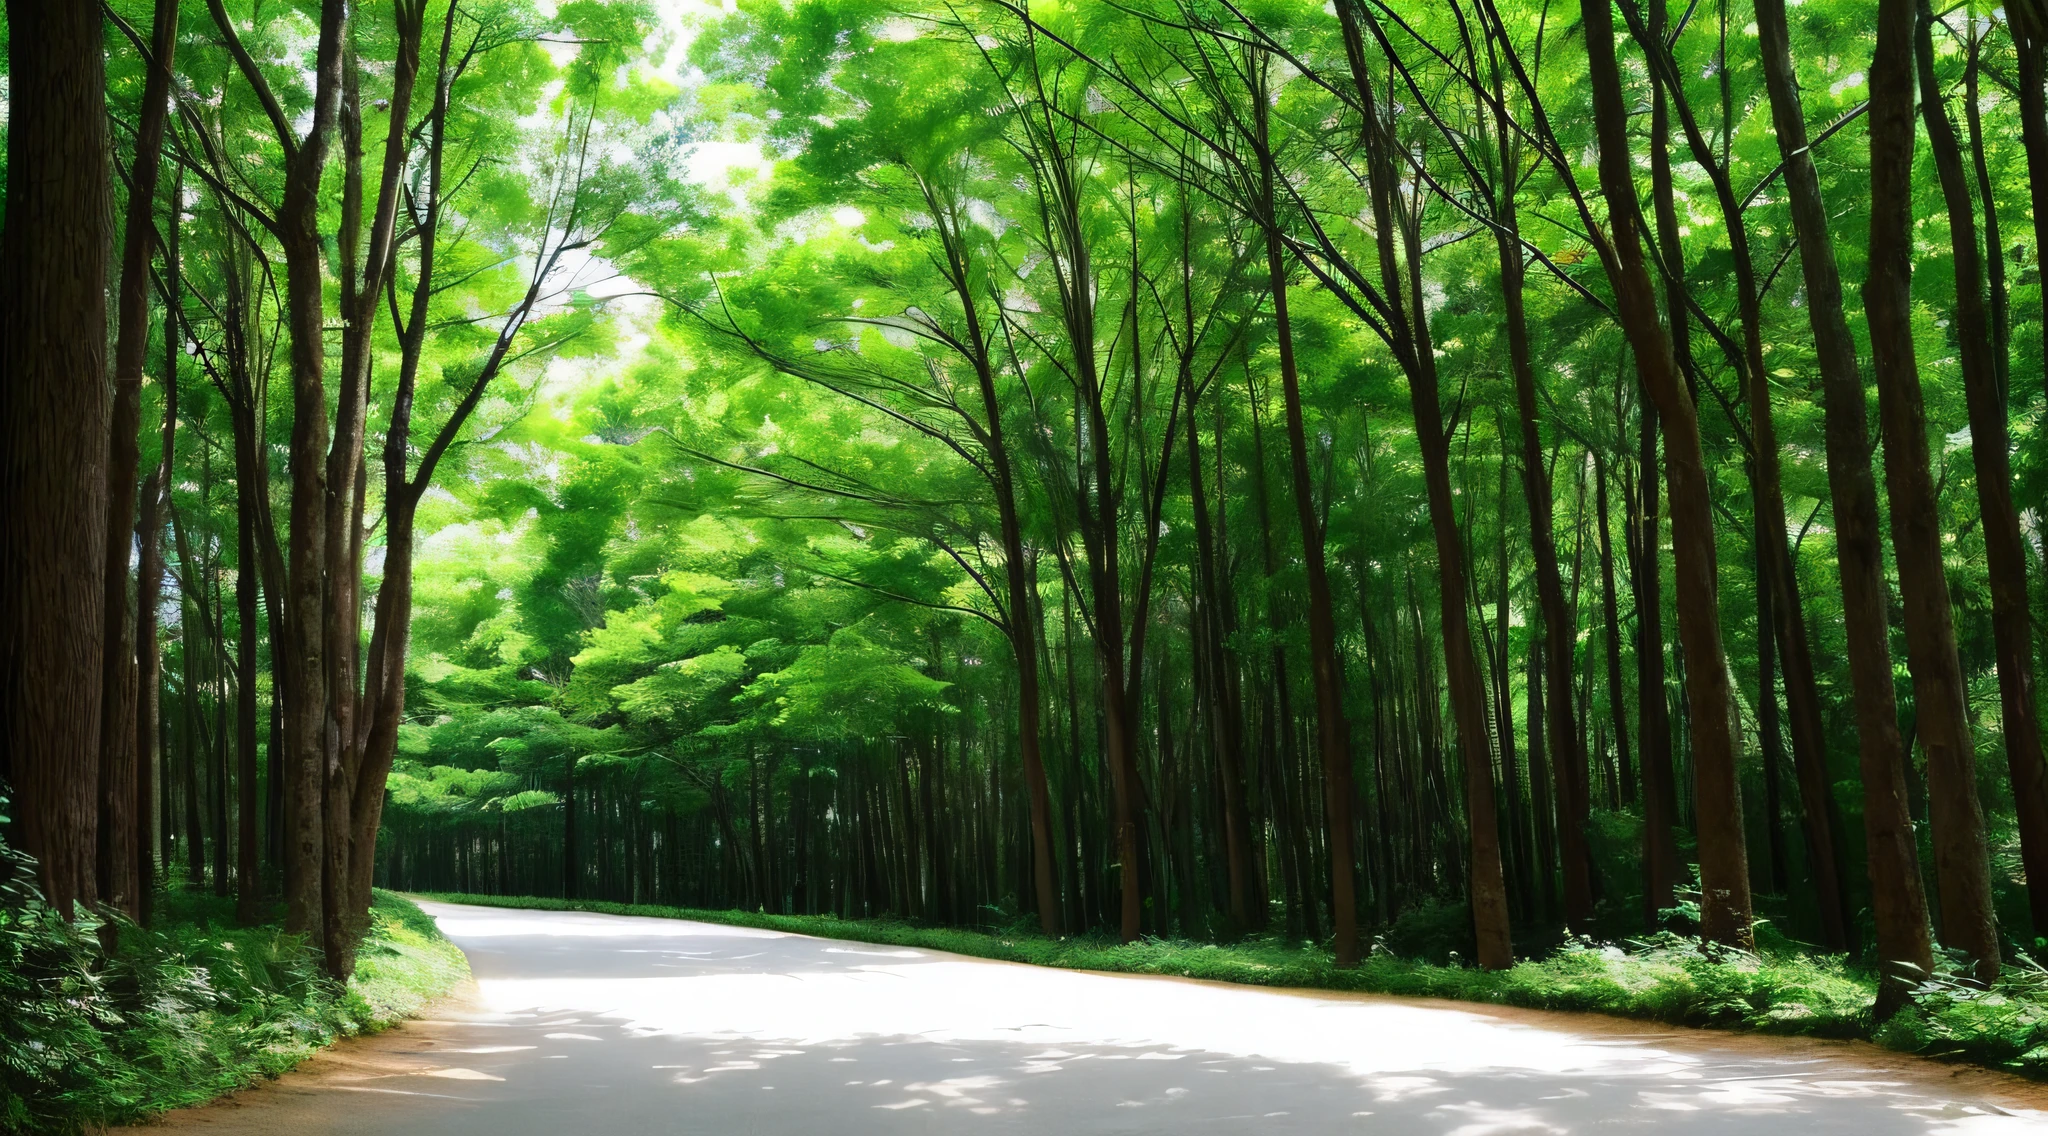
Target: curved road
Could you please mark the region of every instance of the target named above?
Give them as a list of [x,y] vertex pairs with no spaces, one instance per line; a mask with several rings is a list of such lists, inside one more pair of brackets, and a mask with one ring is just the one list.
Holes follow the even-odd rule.
[[1539,1014],[1460,1004],[1293,992],[1054,970],[701,923],[454,906],[422,903],[471,958],[477,988],[430,1019],[338,1047],[275,1083],[166,1118],[171,1129],[323,1136],[402,1132],[410,1136],[563,1136],[585,1132],[784,1136],[890,1133],[1193,1133],[1374,1133],[1389,1136],[1552,1136],[1567,1133],[2015,1134],[2048,1132],[2048,1095],[2021,1081],[1892,1056],[1867,1046],[1735,1037],[1581,1016]]

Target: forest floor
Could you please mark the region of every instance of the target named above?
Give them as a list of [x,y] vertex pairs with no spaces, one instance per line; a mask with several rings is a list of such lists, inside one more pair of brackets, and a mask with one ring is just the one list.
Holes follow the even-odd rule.
[[0,1133],[65,1133],[127,1123],[209,1100],[286,1072],[336,1040],[379,1032],[421,1011],[468,981],[468,961],[411,899],[375,892],[369,929],[352,980],[343,988],[322,977],[315,957],[275,922],[244,927],[235,921],[233,899],[177,887],[159,894],[156,917],[148,929],[123,925],[116,954],[104,958],[90,929],[49,917],[0,922],[0,1002],[11,1009],[0,1025]]
[[1064,969],[1190,978],[1248,985],[1446,999],[1539,1010],[1597,1013],[1674,1025],[1788,1036],[1870,1041],[1902,1053],[1985,1066],[2048,1080],[2048,973],[2030,963],[2013,967],[1991,992],[1934,977],[1906,1010],[1873,1029],[1874,975],[1837,957],[1815,956],[1790,944],[1751,955],[1716,950],[1705,954],[1694,940],[1673,935],[1619,944],[1573,943],[1499,973],[1402,957],[1381,944],[1356,968],[1339,968],[1327,950],[1265,936],[1227,945],[1147,938],[1128,944],[1096,936],[1047,937],[1025,928],[986,931],[924,926],[888,919],[861,920],[543,898],[435,893],[435,900],[484,906],[669,918],[922,949]]
[[403,1131],[438,1136],[549,1136],[584,1131],[861,1136],[871,1133],[1327,1133],[1348,1131],[1532,1136],[1590,1129],[1728,1134],[1774,1131],[1865,1136],[2003,1136],[2048,1126],[2048,1087],[1993,1072],[1936,1064],[1854,1042],[1671,1029],[1604,1016],[1023,966],[935,951],[696,921],[425,902],[421,904],[471,959],[476,984],[388,1034],[336,1046],[275,1083],[164,1118],[170,1131],[337,1136]]

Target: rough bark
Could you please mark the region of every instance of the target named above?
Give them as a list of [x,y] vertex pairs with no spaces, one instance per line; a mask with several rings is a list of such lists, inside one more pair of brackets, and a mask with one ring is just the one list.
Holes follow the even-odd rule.
[[286,332],[293,418],[288,446],[290,541],[280,622],[271,631],[285,661],[285,805],[288,813],[286,927],[297,934],[321,935],[326,851],[322,798],[331,739],[327,733],[328,676],[323,628],[331,548],[327,539],[325,455],[329,433],[325,371],[324,249],[319,227],[321,191],[341,96],[347,4],[342,0],[321,0],[312,74],[313,98],[303,137],[285,118],[258,63],[248,54],[222,0],[208,0],[208,9],[241,74],[266,110],[285,155],[285,178],[273,229],[286,270],[283,322]]
[[103,673],[109,404],[106,364],[106,290],[111,211],[101,12],[87,0],[9,0],[9,114],[5,228],[0,234],[0,775],[14,784],[20,846],[38,859],[45,897],[67,917],[76,902],[96,900],[96,841]]

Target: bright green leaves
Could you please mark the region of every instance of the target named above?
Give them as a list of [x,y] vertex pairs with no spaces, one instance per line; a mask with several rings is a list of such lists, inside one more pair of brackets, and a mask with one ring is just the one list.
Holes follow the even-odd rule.
[[749,697],[761,704],[770,724],[794,736],[813,739],[866,739],[885,735],[916,711],[946,712],[952,709],[940,698],[950,683],[930,678],[890,650],[867,639],[852,627],[835,633],[828,644],[805,647],[789,668],[761,676],[748,690]]

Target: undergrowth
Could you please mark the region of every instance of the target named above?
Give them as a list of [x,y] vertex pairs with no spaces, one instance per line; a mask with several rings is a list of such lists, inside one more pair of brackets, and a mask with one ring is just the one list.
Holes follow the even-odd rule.
[[345,987],[326,979],[304,942],[275,925],[237,926],[231,900],[177,888],[160,894],[152,927],[118,924],[116,951],[104,952],[95,923],[67,923],[45,904],[34,886],[32,862],[0,845],[0,1133],[64,1133],[139,1120],[166,1109],[195,1104],[283,1072],[338,1038],[381,1029],[416,1012],[468,976],[466,959],[413,903],[397,895],[377,891],[355,975]]
[[1000,932],[928,927],[887,919],[858,920],[547,898],[436,894],[428,898],[486,906],[677,918],[889,945],[915,947],[1034,965],[1133,974],[1166,975],[1264,986],[1309,988],[1450,999],[1548,1010],[1592,1012],[1687,1026],[1842,1039],[1868,1039],[1894,1050],[1994,1067],[2048,1080],[2048,972],[2024,959],[1988,991],[1973,989],[1944,973],[1923,984],[1908,1006],[1880,1026],[1873,1022],[1876,976],[1839,956],[1817,956],[1784,944],[1754,954],[1702,947],[1693,939],[1669,933],[1612,945],[1577,939],[1502,972],[1401,957],[1383,939],[1358,967],[1338,968],[1329,950],[1258,937],[1227,945],[1146,938],[1129,944],[1094,936],[1051,938],[1021,928]]

